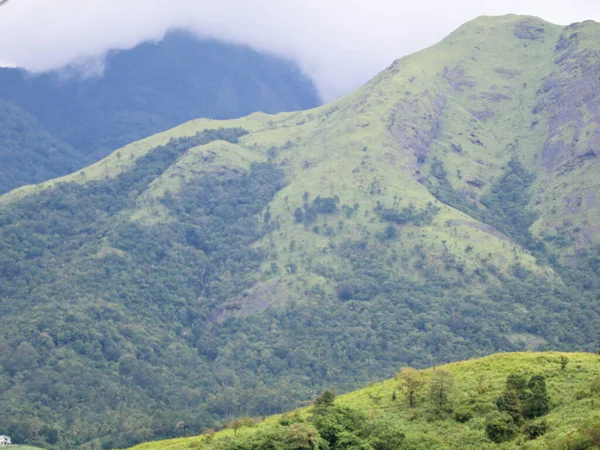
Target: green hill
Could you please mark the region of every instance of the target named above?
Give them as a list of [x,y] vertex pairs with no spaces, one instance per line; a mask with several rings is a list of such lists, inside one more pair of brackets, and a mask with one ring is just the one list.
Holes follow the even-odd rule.
[[0,296],[5,324],[0,342],[0,405],[6,413],[0,427],[33,443],[71,448],[94,441],[109,449],[156,438],[196,434],[238,415],[269,415],[294,408],[329,385],[345,393],[370,380],[388,378],[402,365],[423,367],[504,351],[533,350],[596,351],[600,342],[600,280],[597,190],[599,25],[591,21],[562,28],[531,17],[507,16],[470,21],[437,45],[397,61],[362,88],[337,102],[307,111],[274,115],[258,114],[230,121],[199,119],[124,147],[101,161],[67,177],[19,189],[0,198]]
[[[34,74],[21,69],[0,68],[0,98],[12,103],[13,109],[10,116],[3,106],[0,112],[0,133],[15,131],[12,125],[25,113],[35,118],[35,125],[23,124],[19,130],[26,135],[37,134],[36,128],[43,127],[55,142],[62,142],[63,152],[53,151],[54,146],[41,142],[33,142],[12,150],[14,157],[0,156],[0,194],[29,183],[33,184],[70,173],[100,159],[119,147],[198,117],[225,119],[240,117],[256,111],[271,113],[309,108],[321,104],[313,83],[292,62],[257,52],[247,47],[210,40],[202,40],[182,31],[171,31],[160,41],[143,43],[131,49],[108,52],[102,74],[78,74],[77,70],[69,67],[46,73]],[[14,112],[17,106],[23,111],[18,114]]]
[[[411,390],[401,376],[382,382],[370,383],[369,387],[335,398],[333,407],[314,406],[263,419],[232,421],[226,429],[215,434],[208,432],[201,436],[140,444],[134,450],[170,449],[282,449],[362,449],[366,450],[461,449],[590,449],[600,447],[600,369],[598,356],[584,353],[564,354],[547,352],[498,354],[475,360],[463,361],[412,373],[413,380],[421,377],[424,383],[414,396],[414,407],[409,406],[408,396]],[[508,427],[498,426],[498,419],[507,408],[496,403],[506,392],[507,378],[512,375],[525,380],[537,375],[543,376],[550,410],[536,417],[521,417],[517,423],[508,415]],[[528,412],[528,400],[517,401],[520,410],[510,412],[515,416]],[[443,402],[440,408],[439,395],[441,379],[447,382],[441,388]],[[567,356],[566,368],[561,367],[560,358]]]

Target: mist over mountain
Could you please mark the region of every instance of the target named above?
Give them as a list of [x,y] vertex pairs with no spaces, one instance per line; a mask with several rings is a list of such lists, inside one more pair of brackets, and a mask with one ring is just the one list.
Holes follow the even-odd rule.
[[4,322],[0,340],[0,427],[24,442],[58,448],[92,447],[117,448],[161,437],[177,437],[224,425],[231,417],[279,413],[306,402],[326,386],[347,392],[374,378],[391,377],[401,366],[427,367],[497,352],[521,350],[597,351],[600,341],[600,207],[598,201],[600,122],[600,25],[591,21],[559,27],[532,16],[481,17],[464,25],[436,45],[396,61],[362,88],[335,102],[312,109],[276,114],[255,113],[235,120],[196,119],[122,147],[100,161],[68,176],[18,189],[0,197],[0,298]]
[[[293,63],[240,46],[212,40],[201,40],[188,33],[173,31],[157,42],[146,42],[130,50],[111,51],[98,69],[92,60],[86,68],[67,67],[57,71],[33,75],[21,69],[0,68],[0,97],[35,119],[48,135],[52,136],[55,144],[39,141],[33,146],[26,146],[21,154],[13,152],[14,165],[3,160],[2,171],[12,172],[4,176],[7,182],[0,185],[1,192],[26,184],[36,183],[71,172],[97,160],[123,145],[164,130],[189,120],[202,117],[224,119],[240,117],[256,111],[272,113],[310,108],[319,104],[320,100],[313,84]],[[44,155],[51,151],[53,161],[49,164]],[[60,143],[59,147],[70,150],[51,149]]]

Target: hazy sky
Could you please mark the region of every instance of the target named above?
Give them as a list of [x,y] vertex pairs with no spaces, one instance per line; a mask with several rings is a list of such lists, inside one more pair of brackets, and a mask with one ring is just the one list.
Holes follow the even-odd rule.
[[461,24],[477,16],[515,13],[536,15],[555,23],[565,24],[588,19],[600,20],[600,1],[596,0],[438,0],[119,0],[11,0],[0,7],[0,63],[18,65],[33,70],[46,70],[101,54],[109,48],[128,48],[144,40],[160,38],[167,29],[175,27],[190,29],[204,36],[225,39],[292,58],[314,79],[324,98],[330,100],[348,92],[366,81],[394,60],[438,41]]

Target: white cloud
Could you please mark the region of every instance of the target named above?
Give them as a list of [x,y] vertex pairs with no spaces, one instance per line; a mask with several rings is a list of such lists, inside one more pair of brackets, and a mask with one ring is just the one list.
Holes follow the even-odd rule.
[[188,28],[204,36],[225,39],[292,58],[314,79],[326,99],[332,99],[357,87],[397,58],[435,43],[463,23],[479,15],[495,15],[509,13],[538,15],[551,22],[564,24],[589,19],[600,20],[600,3],[587,0],[457,0],[453,2],[437,0],[120,0],[11,0],[0,7],[0,62],[11,63],[36,71],[54,68],[102,53],[110,48],[128,48],[144,40],[160,38],[169,28]]

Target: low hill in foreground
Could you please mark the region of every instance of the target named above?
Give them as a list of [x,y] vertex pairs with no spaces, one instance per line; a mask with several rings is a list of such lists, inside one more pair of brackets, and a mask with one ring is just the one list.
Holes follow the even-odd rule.
[[[362,450],[523,448],[528,449],[588,449],[600,447],[600,357],[594,354],[545,352],[497,354],[479,359],[454,363],[421,371],[426,381],[421,393],[415,396],[415,406],[411,408],[408,403],[409,388],[400,376],[336,398],[333,406],[304,408],[288,414],[273,416],[259,422],[239,420],[230,424],[229,428],[214,434],[206,433],[202,436],[136,445],[135,450],[220,449],[348,449]],[[504,416],[495,401],[505,394],[507,377],[512,374],[524,375],[522,379],[529,380],[536,375],[543,375],[549,399],[549,412],[533,418],[525,418],[517,425],[502,434]],[[449,395],[439,408],[439,393],[445,390]],[[523,414],[527,415],[527,400],[520,402]],[[326,395],[321,395],[316,403],[326,403]],[[565,357],[569,359],[564,369],[560,359]],[[447,380],[444,385],[433,384],[443,379]],[[431,399],[432,385],[435,398]]]

